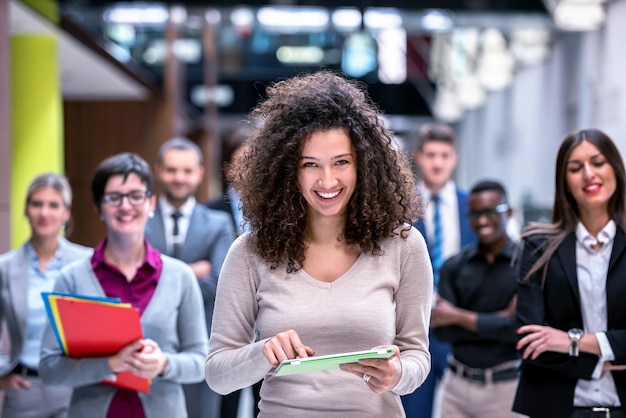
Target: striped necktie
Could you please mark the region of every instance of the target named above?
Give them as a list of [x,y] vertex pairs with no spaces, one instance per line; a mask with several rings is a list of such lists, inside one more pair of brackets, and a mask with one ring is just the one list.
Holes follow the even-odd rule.
[[440,204],[441,200],[438,195],[433,195],[430,200],[434,205],[433,228],[433,237],[430,248],[430,253],[433,270],[435,288],[437,286],[439,277],[439,270],[443,262],[443,241],[442,232],[441,215]]

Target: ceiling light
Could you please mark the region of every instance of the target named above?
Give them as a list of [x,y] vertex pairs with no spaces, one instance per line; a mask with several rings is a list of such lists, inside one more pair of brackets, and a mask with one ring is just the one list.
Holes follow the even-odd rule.
[[216,104],[217,106],[224,107],[232,105],[234,101],[234,91],[232,87],[228,85],[218,85],[213,87],[209,87],[202,85],[198,85],[191,88],[190,96],[192,103],[199,107],[203,107],[209,104]]
[[315,7],[264,7],[258,10],[257,17],[260,23],[268,30],[291,33],[298,32],[305,32],[313,30],[324,31],[327,27],[330,19],[328,12],[325,8]]
[[322,62],[324,57],[324,52],[321,48],[314,46],[282,46],[277,49],[276,56],[281,63],[288,64],[318,64]]
[[373,29],[388,29],[400,27],[403,25],[403,20],[399,11],[394,8],[370,8],[365,11],[364,20],[366,26]]
[[568,31],[588,31],[595,30],[601,27],[605,20],[606,14],[602,2],[595,0],[590,0],[586,1],[580,0],[553,0],[550,4],[552,13],[556,26],[560,29]]
[[349,31],[358,30],[362,23],[363,18],[361,13],[358,9],[354,8],[342,8],[334,11],[331,18],[332,22],[336,29],[343,31]]
[[426,10],[423,15],[421,19],[421,23],[424,28],[428,31],[433,32],[447,32],[451,30],[453,26],[453,20],[450,12],[446,10],[433,9],[431,10]]
[[136,4],[120,4],[109,8],[104,12],[103,17],[107,23],[113,23],[141,25],[163,25],[169,18],[169,14],[167,8],[162,5]]

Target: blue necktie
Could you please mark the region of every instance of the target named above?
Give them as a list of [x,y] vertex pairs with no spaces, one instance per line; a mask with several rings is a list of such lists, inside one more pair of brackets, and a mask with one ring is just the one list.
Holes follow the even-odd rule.
[[439,270],[443,262],[443,243],[441,219],[440,206],[441,201],[439,195],[432,195],[431,200],[434,205],[433,228],[433,237],[430,249],[430,253],[433,270],[435,289],[437,285],[439,277]]

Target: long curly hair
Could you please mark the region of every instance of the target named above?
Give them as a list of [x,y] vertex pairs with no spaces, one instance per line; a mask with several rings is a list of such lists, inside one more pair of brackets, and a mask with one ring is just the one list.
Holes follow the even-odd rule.
[[313,133],[337,128],[344,129],[350,138],[356,152],[357,186],[348,204],[343,234],[339,238],[349,245],[359,245],[362,251],[382,255],[381,240],[399,234],[404,237],[419,214],[420,204],[409,160],[396,146],[392,132],[384,127],[378,108],[370,99],[361,83],[348,79],[327,70],[310,74],[303,74],[290,79],[278,81],[266,88],[267,98],[253,109],[250,116],[261,123],[250,141],[250,147],[233,165],[230,181],[241,196],[243,214],[252,232],[252,241],[257,252],[275,269],[284,262],[288,274],[300,270],[305,257],[307,232],[307,203],[299,189],[298,166],[303,144]]

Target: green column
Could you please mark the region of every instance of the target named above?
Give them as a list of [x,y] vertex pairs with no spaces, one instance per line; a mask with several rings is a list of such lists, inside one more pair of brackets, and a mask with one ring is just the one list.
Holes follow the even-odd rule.
[[24,204],[27,186],[34,176],[43,172],[64,172],[64,161],[62,123],[62,99],[58,72],[57,51],[57,41],[53,36],[24,34],[11,36],[11,66],[12,158],[11,181],[11,248],[19,247],[30,235],[30,229],[24,215]]

